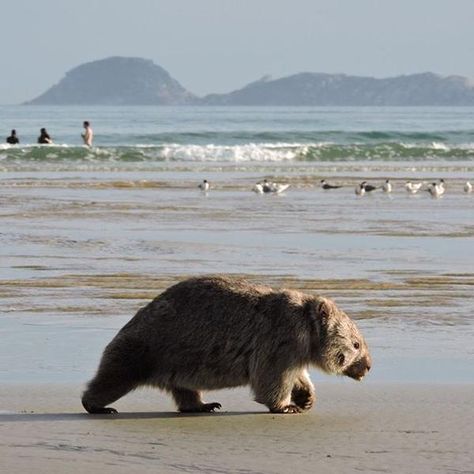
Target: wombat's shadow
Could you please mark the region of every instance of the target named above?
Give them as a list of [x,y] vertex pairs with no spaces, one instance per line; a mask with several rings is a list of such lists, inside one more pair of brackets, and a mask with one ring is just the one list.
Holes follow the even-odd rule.
[[233,411],[224,412],[204,413],[190,413],[168,412],[126,412],[115,414],[97,414],[93,415],[85,413],[9,413],[0,415],[0,423],[31,422],[66,421],[82,421],[98,420],[113,421],[120,420],[163,419],[193,418],[202,417],[227,417],[247,415],[264,415],[268,416],[268,412],[260,411],[243,411],[239,412]]

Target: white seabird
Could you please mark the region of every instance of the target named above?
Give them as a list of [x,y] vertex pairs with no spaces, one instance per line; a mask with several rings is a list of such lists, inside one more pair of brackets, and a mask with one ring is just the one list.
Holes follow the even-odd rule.
[[290,184],[282,184],[271,182],[265,179],[263,182],[259,182],[253,187],[253,191],[259,194],[278,194],[283,192],[290,187]]
[[408,192],[412,194],[414,194],[418,192],[421,188],[423,184],[422,182],[416,182],[416,183],[409,181],[408,181],[405,183],[405,187]]
[[382,189],[385,193],[389,193],[392,192],[392,184],[391,184],[389,179],[387,179],[384,184],[383,183]]
[[271,183],[270,186],[270,188],[266,191],[263,192],[272,193],[278,194],[283,192],[289,188],[290,186],[290,184]]
[[198,185],[198,187],[201,191],[205,192],[209,191],[210,187],[210,186],[209,182],[205,179],[203,182]]
[[427,190],[431,195],[433,197],[437,198],[442,196],[445,192],[444,183],[442,182],[437,183],[433,182],[429,186]]
[[361,183],[357,185],[355,189],[355,194],[359,196],[363,196],[365,193],[365,189],[363,185],[363,183]]
[[467,181],[464,186],[464,192],[469,193],[471,193],[473,189],[473,188],[472,184],[468,181]]

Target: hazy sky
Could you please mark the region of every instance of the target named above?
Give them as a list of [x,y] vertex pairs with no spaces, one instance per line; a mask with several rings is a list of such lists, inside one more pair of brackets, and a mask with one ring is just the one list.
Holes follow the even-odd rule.
[[474,0],[14,0],[0,0],[3,21],[0,30],[0,47],[2,62],[0,78],[0,103],[5,104],[21,102],[36,96],[61,79],[66,71],[84,62],[116,55],[150,58],[165,68],[189,90],[200,95],[212,92],[226,92],[240,87],[267,74],[278,77],[304,71],[371,75],[379,77],[428,71],[444,74],[458,74],[474,78]]

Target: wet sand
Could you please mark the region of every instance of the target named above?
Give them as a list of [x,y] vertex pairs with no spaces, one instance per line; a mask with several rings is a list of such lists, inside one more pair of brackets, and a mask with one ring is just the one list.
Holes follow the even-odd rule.
[[175,413],[170,400],[158,390],[142,390],[129,395],[115,404],[121,413],[115,416],[92,416],[83,412],[79,400],[81,386],[35,385],[15,385],[2,387],[0,411],[0,471],[7,473],[131,473],[187,473],[194,472],[217,473],[264,473],[313,472],[336,473],[368,472],[403,473],[472,473],[474,464],[474,385],[428,385],[388,384],[366,385],[353,382],[347,384],[318,384],[319,401],[314,409],[305,415],[275,415],[267,413],[264,407],[252,401],[246,389],[208,393],[206,399],[222,401],[223,409],[218,414],[182,415]]

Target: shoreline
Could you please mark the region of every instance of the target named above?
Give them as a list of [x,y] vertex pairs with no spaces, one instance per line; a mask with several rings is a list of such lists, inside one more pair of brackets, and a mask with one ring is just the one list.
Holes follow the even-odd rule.
[[253,402],[246,388],[208,393],[205,399],[222,401],[223,411],[213,414],[177,414],[170,398],[160,391],[149,389],[136,391],[113,404],[122,412],[115,416],[93,416],[85,413],[80,404],[81,385],[3,385],[0,409],[0,458],[4,472],[28,473],[41,472],[55,473],[100,471],[104,473],[146,472],[284,473],[292,471],[336,473],[377,471],[384,472],[472,472],[474,428],[468,421],[474,416],[474,385],[404,384],[342,384],[320,383],[316,387],[319,401],[309,413],[298,415],[277,415],[267,413],[265,407]]

